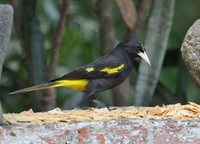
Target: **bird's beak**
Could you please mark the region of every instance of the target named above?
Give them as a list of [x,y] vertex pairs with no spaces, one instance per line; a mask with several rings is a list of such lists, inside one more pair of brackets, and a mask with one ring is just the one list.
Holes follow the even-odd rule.
[[150,60],[149,59],[146,53],[147,52],[140,52],[136,54],[138,55],[146,62],[151,66]]

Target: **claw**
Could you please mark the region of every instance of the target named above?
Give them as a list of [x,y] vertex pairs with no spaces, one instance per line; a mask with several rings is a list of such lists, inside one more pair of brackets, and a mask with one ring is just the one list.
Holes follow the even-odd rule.
[[102,102],[95,99],[91,100],[98,105],[101,107],[99,108],[105,108],[105,107],[109,110],[107,111],[111,111],[110,106]]

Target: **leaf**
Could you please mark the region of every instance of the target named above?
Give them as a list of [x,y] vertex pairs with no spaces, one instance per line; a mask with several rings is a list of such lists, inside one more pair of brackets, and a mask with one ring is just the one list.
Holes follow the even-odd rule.
[[118,6],[121,12],[123,18],[127,25],[131,31],[134,31],[136,25],[137,17],[136,8],[132,0],[116,0]]

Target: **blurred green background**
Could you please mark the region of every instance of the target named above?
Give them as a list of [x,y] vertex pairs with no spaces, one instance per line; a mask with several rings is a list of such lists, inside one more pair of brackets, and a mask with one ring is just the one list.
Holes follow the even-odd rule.
[[[66,21],[60,46],[58,64],[57,63],[55,78],[59,77],[69,72],[78,67],[89,63],[103,55],[103,50],[101,46],[99,26],[99,21],[97,11],[97,4],[96,0],[71,0],[66,13]],[[180,49],[185,35],[188,29],[200,16],[200,0],[176,0],[172,26],[167,47],[167,50],[159,80],[169,93],[171,100],[169,101],[162,101],[163,95],[160,95],[160,99],[155,96],[150,105],[158,105],[181,102],[186,104],[189,100],[200,104],[200,90],[193,84],[185,66],[180,66],[180,64],[184,62],[179,58],[181,54]],[[23,50],[20,43],[20,35],[24,33],[23,28],[16,30],[16,18],[15,20],[12,36],[9,45],[8,44],[9,50],[4,65],[0,85],[0,98],[4,112],[18,112],[32,108],[35,110],[39,110],[35,104],[38,99],[34,100],[34,94],[29,93],[14,95],[8,95],[9,92],[17,90],[32,85],[30,76],[25,65],[26,61],[23,58]],[[34,44],[44,42],[44,53],[39,55],[38,59],[44,55],[46,67],[48,66],[50,60],[56,29],[60,15],[60,8],[62,7],[63,1],[59,0],[39,0],[35,2],[35,14],[39,23],[39,27],[42,33],[43,39],[35,40]],[[56,89],[57,94],[55,100],[55,107],[59,107],[63,109],[69,109],[75,107],[85,107],[93,105],[88,99],[88,96],[81,93],[77,93],[63,88]],[[113,16],[113,23],[115,34],[115,45],[124,39],[124,38],[127,33],[127,25],[124,20],[121,12],[115,0],[111,1]],[[130,77],[130,93],[131,105],[134,105],[135,101],[135,80],[136,80],[138,65]],[[25,15],[31,11],[27,11],[25,3],[31,8],[34,2],[20,0],[16,2],[18,6],[17,11]],[[184,72],[184,91],[183,95],[176,95],[179,75],[180,70]],[[118,105],[112,102],[111,92],[104,92],[97,98],[107,103],[113,105]],[[145,28],[148,22],[148,16],[147,18],[144,29],[138,39],[142,42],[144,42],[146,32]],[[28,19],[23,20],[23,18],[18,20],[25,29],[26,23]],[[9,3],[13,5],[13,1],[7,0],[0,0],[1,4]],[[133,2],[137,8],[140,3],[140,0],[134,0]],[[35,71],[41,68],[34,68]],[[46,69],[44,73],[49,73]],[[176,100],[180,98],[185,100]],[[149,13],[151,13],[152,8],[151,8]],[[37,81],[35,84],[39,84]]]

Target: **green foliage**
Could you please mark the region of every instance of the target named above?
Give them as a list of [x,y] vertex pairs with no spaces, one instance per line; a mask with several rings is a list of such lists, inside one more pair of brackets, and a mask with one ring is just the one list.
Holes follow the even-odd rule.
[[189,28],[200,16],[199,12],[200,2],[199,0],[194,0],[190,1],[186,0],[177,0],[176,3],[175,7],[175,11],[173,21],[172,31],[170,37],[170,43],[169,47],[176,48],[176,47],[180,48],[181,45],[184,37],[186,33]]
[[2,4],[6,4],[10,2],[7,0],[0,0],[1,5]]

